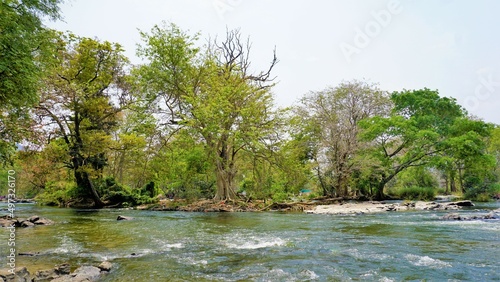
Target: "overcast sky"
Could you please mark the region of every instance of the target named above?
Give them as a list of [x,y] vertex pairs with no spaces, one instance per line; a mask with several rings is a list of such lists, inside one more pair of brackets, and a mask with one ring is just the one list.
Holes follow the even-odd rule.
[[286,106],[291,105],[307,92],[321,90],[329,86],[336,86],[343,80],[361,79],[380,84],[380,88],[389,91],[425,88],[438,89],[441,95],[453,97],[472,114],[490,122],[500,124],[500,37],[498,36],[500,0],[318,0],[314,1],[296,0],[95,0],[67,0],[61,7],[64,22],[47,23],[48,26],[59,30],[69,30],[78,35],[97,38],[120,43],[133,63],[141,62],[135,55],[136,46],[140,41],[138,30],[147,31],[163,21],[172,22],[192,33],[201,32],[203,38],[210,36],[224,36],[226,29],[240,28],[243,36],[249,37],[252,44],[251,62],[256,69],[265,69],[272,58],[272,52],[275,46],[279,62],[274,71],[278,84],[273,90],[278,105]]

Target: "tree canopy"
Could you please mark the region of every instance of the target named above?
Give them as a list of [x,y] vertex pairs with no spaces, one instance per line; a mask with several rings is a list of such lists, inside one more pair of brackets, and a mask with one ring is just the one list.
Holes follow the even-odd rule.
[[267,206],[267,200],[279,202],[331,197],[346,199],[384,199],[388,197],[433,199],[434,193],[455,193],[467,198],[487,199],[500,193],[499,144],[498,125],[489,124],[472,116],[452,98],[441,96],[437,90],[422,89],[387,92],[375,84],[355,79],[305,94],[295,106],[284,108],[274,104],[275,67],[278,62],[275,50],[269,50],[269,64],[259,71],[251,63],[251,41],[242,37],[240,30],[228,30],[223,38],[201,40],[201,34],[185,31],[173,24],[156,25],[148,32],[140,32],[143,41],[136,52],[144,61],[132,66],[118,43],[44,29],[41,18],[59,19],[58,0],[1,1],[0,12],[0,158],[6,166],[14,166],[22,175],[18,191],[28,197],[36,197],[41,203],[122,207],[155,202],[165,197],[187,201],[208,198],[221,205],[228,201],[243,203],[254,201]]
[[197,36],[189,36],[174,25],[160,27],[156,26],[150,34],[142,33],[146,45],[139,52],[151,62],[139,69],[148,98],[163,104],[158,107],[163,111],[167,110],[168,116],[164,122],[171,127],[187,127],[192,133],[203,141],[208,156],[215,168],[217,183],[216,200],[231,200],[236,198],[235,187],[235,178],[238,170],[236,161],[240,151],[260,145],[273,127],[272,94],[268,91],[271,85],[270,72],[277,61],[275,55],[268,70],[257,74],[250,73],[249,48],[241,39],[239,31],[228,31],[225,41],[220,42],[214,41],[203,49],[196,47]]

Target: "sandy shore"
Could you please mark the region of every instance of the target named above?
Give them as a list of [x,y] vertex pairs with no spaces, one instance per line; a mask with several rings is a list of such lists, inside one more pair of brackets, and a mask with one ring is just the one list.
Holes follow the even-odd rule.
[[428,202],[419,201],[415,202],[395,203],[373,202],[352,202],[340,204],[326,205],[319,205],[303,211],[310,214],[321,214],[344,215],[362,214],[392,211],[424,210],[457,210],[464,206],[473,206],[473,203],[469,201],[447,202],[440,203],[436,202]]

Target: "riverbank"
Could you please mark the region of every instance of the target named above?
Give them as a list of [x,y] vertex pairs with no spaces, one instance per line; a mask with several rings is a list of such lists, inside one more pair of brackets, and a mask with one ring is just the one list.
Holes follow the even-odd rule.
[[341,198],[326,198],[321,200],[280,203],[267,203],[263,201],[224,201],[202,200],[191,203],[187,203],[181,200],[162,200],[159,204],[138,206],[134,209],[143,210],[167,211],[206,212],[248,212],[271,211],[287,211],[304,212],[310,214],[335,214],[340,215],[359,214],[396,211],[421,210],[457,210],[463,207],[470,207],[475,205],[469,200],[457,201],[435,201],[431,202],[419,201],[408,201],[400,202],[390,201],[386,202],[372,201],[360,201],[348,200]]

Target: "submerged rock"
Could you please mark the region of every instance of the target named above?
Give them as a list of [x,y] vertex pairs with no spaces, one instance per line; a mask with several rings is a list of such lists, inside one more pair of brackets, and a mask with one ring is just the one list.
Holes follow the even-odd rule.
[[461,220],[464,218],[462,217],[457,213],[450,213],[442,217],[442,219],[449,220]]
[[13,273],[9,270],[4,269],[0,271],[0,277],[1,281],[5,281],[10,282],[10,281],[21,282],[29,282],[31,281],[30,277],[30,273],[28,271],[26,267],[19,267],[15,268],[14,273]]
[[64,275],[50,281],[57,282],[85,282],[96,281],[100,278],[101,271],[99,268],[92,266],[82,266],[77,269],[73,273],[68,275]]
[[19,252],[18,255],[21,256],[35,256],[40,255],[40,252]]
[[134,218],[132,217],[131,217],[119,215],[117,218],[118,221],[123,220],[131,220]]
[[98,267],[101,271],[105,271],[108,272],[110,271],[112,267],[112,263],[109,262],[109,261],[105,261],[101,263]]
[[22,227],[31,227],[35,226],[35,224],[27,220],[23,221],[20,223],[21,228]]
[[442,219],[447,220],[485,220],[500,219],[500,215],[495,211],[491,211],[490,213],[481,215],[467,216],[463,216],[457,213],[450,213],[446,215],[443,216]]
[[33,222],[36,225],[50,225],[54,224],[54,222],[46,218],[39,218],[39,219]]

